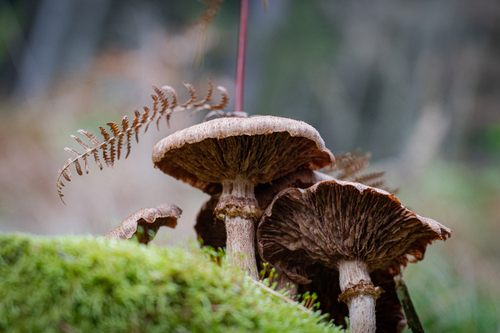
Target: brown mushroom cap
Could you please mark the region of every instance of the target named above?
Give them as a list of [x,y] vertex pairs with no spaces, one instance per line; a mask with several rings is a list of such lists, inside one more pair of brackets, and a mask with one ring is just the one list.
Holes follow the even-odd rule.
[[157,143],[153,150],[153,160],[155,167],[170,175],[204,191],[210,194],[216,194],[221,192],[220,182],[225,179],[235,179],[236,175],[242,175],[255,185],[270,182],[300,168],[305,168],[313,170],[333,165],[334,161],[333,155],[325,146],[324,142],[317,131],[311,126],[303,122],[290,119],[270,116],[257,116],[249,118],[221,118],[198,124],[176,132]]
[[400,265],[406,265],[409,254],[414,256],[414,261],[423,259],[427,244],[438,239],[444,240],[451,234],[451,230],[431,219],[421,217],[405,208],[395,196],[385,191],[356,183],[331,180],[318,183],[305,190],[297,189],[286,189],[279,193],[265,211],[258,227],[257,236],[261,256],[272,264],[276,262],[287,263],[289,267],[306,267],[318,262],[328,268],[337,269],[341,260],[360,260],[366,264],[370,272],[376,269],[389,270],[394,274],[400,273]]
[[[140,243],[147,244],[152,238],[149,231],[152,231],[156,234],[161,226],[167,226],[173,228],[175,228],[177,224],[177,220],[180,216],[182,212],[180,208],[172,204],[163,204],[152,208],[144,208],[134,213],[120,223],[121,224],[103,238],[112,238],[129,239],[136,233]],[[138,226],[143,228],[143,232],[137,234]]]

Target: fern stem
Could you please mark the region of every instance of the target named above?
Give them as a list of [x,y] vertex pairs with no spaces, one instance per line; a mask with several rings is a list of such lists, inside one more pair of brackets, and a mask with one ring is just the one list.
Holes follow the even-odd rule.
[[239,35],[238,44],[237,65],[236,72],[235,95],[235,111],[244,111],[243,106],[244,77],[245,71],[246,40],[247,38],[248,16],[249,0],[241,0],[240,15]]

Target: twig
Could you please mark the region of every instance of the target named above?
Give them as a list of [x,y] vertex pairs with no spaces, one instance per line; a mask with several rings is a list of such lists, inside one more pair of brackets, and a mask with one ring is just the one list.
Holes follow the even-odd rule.
[[424,331],[415,309],[410,297],[408,289],[404,281],[401,276],[396,276],[394,277],[397,295],[402,305],[407,321],[409,327],[413,333],[424,333]]

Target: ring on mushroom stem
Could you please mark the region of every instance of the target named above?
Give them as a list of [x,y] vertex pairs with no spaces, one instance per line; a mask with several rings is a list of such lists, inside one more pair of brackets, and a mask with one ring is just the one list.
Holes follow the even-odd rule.
[[278,178],[302,168],[314,170],[333,165],[334,157],[326,147],[318,132],[311,126],[301,121],[271,116],[257,116],[248,118],[222,118],[195,125],[172,134],[157,143],[153,151],[153,160],[155,167],[170,175],[204,191],[209,194],[223,193],[215,210],[218,218],[224,220],[227,232],[227,253],[229,258],[257,280],[255,252],[255,223],[261,214],[254,193],[255,186],[262,183],[269,183]]
[[373,286],[369,273],[378,269],[397,274],[408,261],[407,254],[413,255],[418,260],[423,259],[427,244],[439,239],[444,240],[451,235],[451,230],[431,219],[421,217],[405,208],[395,196],[385,191],[356,183],[331,180],[318,183],[304,190],[298,189],[286,189],[279,193],[263,214],[257,232],[259,251],[264,259],[272,264],[278,262],[300,265],[306,272],[312,264],[319,264],[339,271],[342,294],[340,298],[348,304],[351,327],[351,332],[375,332],[375,299],[380,291]]

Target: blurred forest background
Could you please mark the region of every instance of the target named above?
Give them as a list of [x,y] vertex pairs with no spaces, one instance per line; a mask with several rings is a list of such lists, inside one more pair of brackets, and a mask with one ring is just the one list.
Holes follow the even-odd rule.
[[[404,275],[426,329],[430,332],[500,332],[500,81],[500,3],[496,0],[355,1],[339,0],[270,0],[266,10],[261,1],[253,0],[250,8],[244,109],[250,114],[268,114],[303,120],[316,127],[334,155],[360,149],[373,153],[370,171],[386,171],[389,186],[397,188],[401,201],[420,215],[431,217],[454,230],[450,240],[429,246],[425,261],[407,268]],[[176,229],[162,230],[154,243],[174,245],[195,238],[193,227],[197,211],[209,196],[152,168],[151,152],[155,143],[172,132],[203,120],[204,112],[189,118],[187,113],[175,114],[170,128],[150,129],[132,148],[129,159],[116,162],[113,169],[100,170],[93,164],[88,175],[74,176],[64,189],[65,206],[56,192],[56,174],[70,156],[63,147],[81,148],[71,137],[80,127],[100,136],[98,127],[110,121],[120,122],[123,115],[133,116],[133,109],[151,105],[151,86],[173,85],[184,100],[188,95],[181,81],[193,83],[201,97],[207,89],[208,79],[227,88],[231,99],[234,94],[239,1],[224,1],[213,23],[207,28],[205,43],[200,43],[199,17],[206,7],[202,1],[190,0],[2,0],[0,6],[0,233],[23,232],[48,235],[79,234],[104,235],[136,210],[168,202],[181,206],[184,212]],[[205,52],[201,62],[194,61],[201,46]]]

